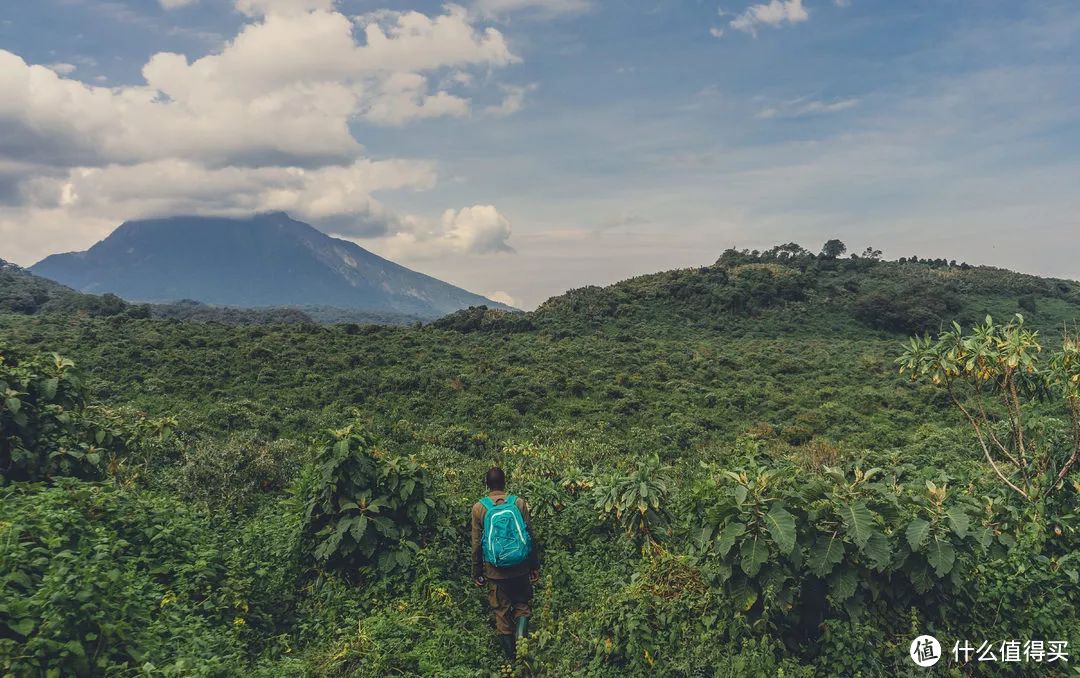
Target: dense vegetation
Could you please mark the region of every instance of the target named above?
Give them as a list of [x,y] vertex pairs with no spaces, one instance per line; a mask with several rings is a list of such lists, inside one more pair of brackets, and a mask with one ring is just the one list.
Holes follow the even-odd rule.
[[[533,635],[515,669],[524,675],[908,675],[908,644],[918,631],[953,640],[1080,640],[1080,471],[1065,466],[1077,452],[1078,347],[1070,333],[1080,317],[1080,284],[937,260],[880,261],[877,251],[849,258],[832,243],[818,256],[790,244],[764,252],[727,251],[714,266],[638,277],[610,287],[572,290],[527,315],[473,308],[421,327],[181,322],[63,307],[6,308],[0,319],[0,671],[12,673],[187,675],[478,675],[500,667],[482,596],[470,586],[466,519],[488,465],[504,464],[513,491],[529,499],[544,557]],[[1000,664],[980,670],[1019,673],[1048,667]],[[11,271],[0,298],[27,280]]]

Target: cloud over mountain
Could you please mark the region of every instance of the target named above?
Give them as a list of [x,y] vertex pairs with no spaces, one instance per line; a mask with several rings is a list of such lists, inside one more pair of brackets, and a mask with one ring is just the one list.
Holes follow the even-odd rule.
[[[172,52],[155,53],[142,68],[143,83],[112,88],[95,86],[70,77],[73,71],[29,64],[17,54],[0,49],[0,158],[0,234],[64,223],[102,226],[131,218],[182,213],[238,214],[284,208],[304,218],[340,224],[382,222],[389,236],[424,220],[391,214],[373,195],[383,189],[428,189],[436,183],[435,164],[422,159],[371,159],[356,136],[356,125],[400,127],[426,118],[470,115],[475,96],[497,101],[505,90],[490,74],[518,61],[499,30],[478,25],[465,9],[450,4],[438,15],[386,10],[351,18],[336,10],[333,0],[237,0],[235,8],[249,18],[219,52],[195,58]],[[25,251],[8,254],[26,259],[43,253],[34,238],[19,238]],[[439,228],[445,221],[429,220],[422,228]],[[447,230],[446,243],[461,239]],[[442,77],[448,70],[464,77]],[[485,78],[466,77],[474,70]],[[481,251],[506,251],[484,246]]]

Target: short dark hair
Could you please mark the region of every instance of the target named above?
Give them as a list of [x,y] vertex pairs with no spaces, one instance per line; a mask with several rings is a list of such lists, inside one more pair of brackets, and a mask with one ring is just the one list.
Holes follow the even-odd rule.
[[493,467],[486,473],[485,480],[487,487],[491,490],[503,490],[505,487],[505,475],[502,469],[498,467]]

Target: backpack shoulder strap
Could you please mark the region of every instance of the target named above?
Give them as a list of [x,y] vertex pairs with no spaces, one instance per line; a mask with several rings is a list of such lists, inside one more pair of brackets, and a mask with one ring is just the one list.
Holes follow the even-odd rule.
[[485,496],[480,499],[479,502],[485,509],[489,511],[493,509],[495,505],[493,501],[489,496]]
[[505,505],[512,506],[516,506],[517,499],[516,495],[507,495],[505,501]]

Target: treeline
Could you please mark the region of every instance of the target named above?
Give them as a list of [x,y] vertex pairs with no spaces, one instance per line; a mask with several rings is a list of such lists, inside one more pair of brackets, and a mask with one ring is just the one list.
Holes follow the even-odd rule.
[[902,334],[936,331],[955,318],[964,323],[974,323],[990,312],[1001,317],[1022,310],[1051,328],[1073,319],[1080,308],[1080,284],[1072,281],[1046,279],[993,268],[957,265],[941,260],[904,259],[897,262],[881,261],[881,252],[868,247],[864,254],[842,257],[847,247],[839,240],[831,240],[816,254],[792,242],[763,251],[728,249],[712,266],[640,276],[606,287],[585,287],[551,299],[529,316],[535,326],[561,336],[603,328],[639,329],[650,333],[688,325],[739,334],[843,334],[847,336],[865,334],[866,329]]
[[[1080,285],[1072,281],[1048,279],[939,259],[901,258],[895,262],[882,261],[880,251],[871,249],[845,257],[846,245],[834,238],[816,254],[793,242],[764,250],[726,250],[712,266],[639,276],[610,286],[573,289],[542,304],[535,312],[522,314],[481,308],[463,310],[431,323],[433,327],[464,332],[542,332],[558,338],[602,329],[656,333],[687,325],[716,331],[789,334],[801,327],[807,334],[851,334],[864,330],[905,334],[938,330],[954,318],[971,324],[988,313],[1002,316],[1021,311],[1048,327],[1058,327],[1080,308]],[[0,271],[0,311],[27,314],[46,312],[241,324],[311,323],[413,325],[422,321],[412,316],[323,307],[248,309],[213,307],[189,301],[165,305],[128,304],[113,295],[84,295],[6,264]]]

